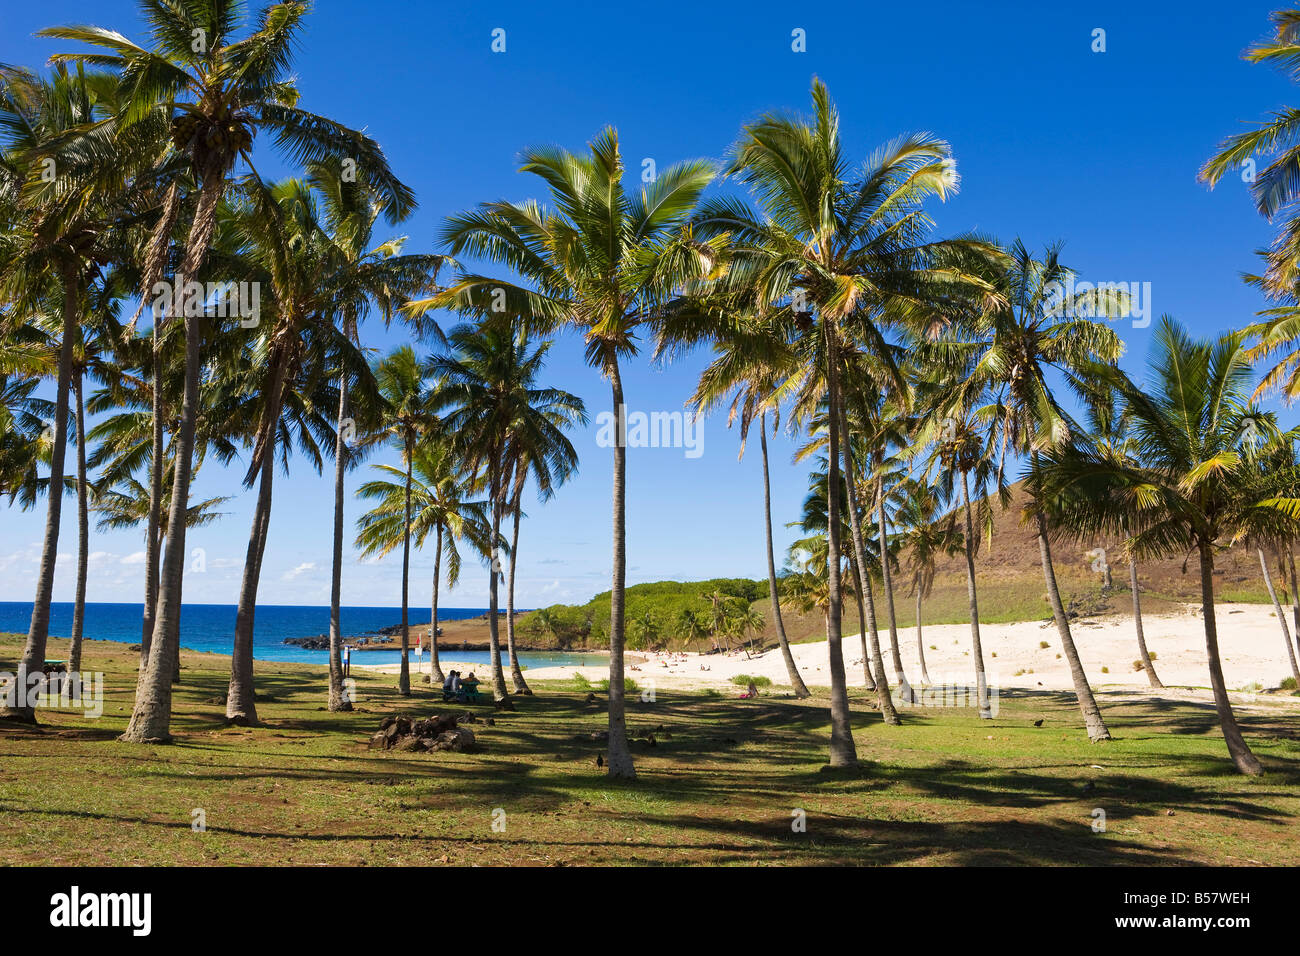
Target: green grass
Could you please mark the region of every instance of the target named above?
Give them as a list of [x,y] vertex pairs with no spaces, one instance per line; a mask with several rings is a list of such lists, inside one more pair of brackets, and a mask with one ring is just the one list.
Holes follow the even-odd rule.
[[[365,743],[387,713],[423,716],[445,708],[423,687],[400,699],[391,676],[355,673],[360,701],[352,713],[326,712],[324,669],[307,665],[258,664],[261,727],[226,728],[221,706],[206,702],[226,690],[228,657],[186,653],[176,696],[172,746],[138,746],[115,741],[130,715],[135,656],[122,645],[90,642],[85,669],[106,672],[107,696],[103,718],[43,710],[40,729],[0,723],[0,853],[9,864],[669,864],[1220,864],[1300,862],[1295,819],[1300,810],[1300,754],[1294,715],[1241,711],[1244,732],[1269,773],[1251,781],[1232,772],[1212,707],[1192,702],[1156,702],[1100,695],[1115,741],[1091,746],[1068,694],[1004,693],[997,719],[983,722],[967,709],[903,709],[903,727],[883,726],[865,693],[853,689],[852,716],[861,769],[825,772],[828,726],[826,689],[805,702],[778,695],[743,701],[723,694],[658,692],[653,703],[628,695],[628,720],[639,776],[635,782],[610,781],[596,765],[606,714],[574,681],[532,682],[536,697],[515,698],[516,711],[492,715],[491,704],[469,708],[496,723],[471,725],[483,748],[478,754],[370,752]],[[0,637],[0,670],[13,670],[21,639]],[[1092,809],[1107,811],[1107,833],[1092,833]],[[807,834],[790,831],[795,809],[807,811]],[[206,811],[207,832],[191,830],[192,810]],[[506,811],[506,831],[491,828],[495,809]],[[66,642],[54,642],[49,656],[66,656]]]

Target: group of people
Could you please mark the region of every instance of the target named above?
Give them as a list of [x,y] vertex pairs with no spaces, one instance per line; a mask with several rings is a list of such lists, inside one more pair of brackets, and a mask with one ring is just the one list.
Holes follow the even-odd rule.
[[448,674],[443,684],[442,692],[444,701],[454,700],[464,702],[476,695],[479,682],[472,671],[463,679],[458,671],[452,670]]

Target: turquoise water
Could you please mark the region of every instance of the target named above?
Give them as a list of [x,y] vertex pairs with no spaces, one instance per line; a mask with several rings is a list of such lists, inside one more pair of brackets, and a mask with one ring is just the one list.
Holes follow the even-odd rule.
[[[255,617],[254,656],[257,660],[327,664],[328,652],[283,644],[285,638],[315,637],[329,632],[329,607],[258,605]],[[181,645],[189,650],[228,654],[232,652],[236,607],[232,605],[185,604],[181,612]],[[110,640],[137,644],[140,640],[143,605],[139,603],[87,603],[85,621],[85,638],[92,640]],[[360,636],[400,623],[400,607],[344,607],[340,609],[340,622],[344,636]],[[0,602],[0,632],[28,633],[32,602]],[[593,660],[590,654],[554,652],[520,652],[520,662],[526,666],[559,666]],[[73,606],[70,601],[52,604],[49,635],[64,638],[70,636]],[[400,660],[400,650],[378,650],[353,653],[353,664],[394,664]],[[486,615],[486,608],[439,608],[439,621],[460,620]],[[458,661],[487,664],[490,658],[487,651],[440,650],[442,654]],[[411,608],[407,617],[411,626],[430,624],[430,608]]]

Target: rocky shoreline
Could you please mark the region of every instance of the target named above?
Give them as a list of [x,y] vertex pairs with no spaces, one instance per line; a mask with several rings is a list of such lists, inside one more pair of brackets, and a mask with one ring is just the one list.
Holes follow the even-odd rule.
[[[441,622],[438,631],[440,653],[447,651],[490,651],[490,642],[483,639],[488,629],[488,618],[484,615],[479,617]],[[396,623],[368,633],[343,636],[342,642],[351,646],[352,652],[359,652],[400,649],[401,623]],[[309,650],[328,651],[330,645],[328,633],[304,637],[286,638],[281,643]],[[558,651],[557,647],[533,645],[516,639],[516,646],[519,651],[539,652]],[[412,649],[418,636],[427,639],[428,623],[409,625]],[[501,643],[504,650],[505,636],[503,629],[501,636]],[[516,612],[517,619],[524,612]]]

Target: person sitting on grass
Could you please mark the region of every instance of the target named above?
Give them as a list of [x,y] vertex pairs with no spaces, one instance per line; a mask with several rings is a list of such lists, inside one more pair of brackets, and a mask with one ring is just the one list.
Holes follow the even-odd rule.
[[461,699],[471,699],[477,695],[477,689],[480,683],[475,676],[474,672],[470,672],[467,678],[460,682]]
[[758,691],[754,682],[750,680],[746,692],[739,695],[741,699],[750,699],[758,697]]
[[458,671],[453,670],[449,672],[443,686],[443,700],[446,701],[459,697],[461,692],[461,683]]

